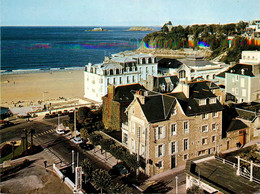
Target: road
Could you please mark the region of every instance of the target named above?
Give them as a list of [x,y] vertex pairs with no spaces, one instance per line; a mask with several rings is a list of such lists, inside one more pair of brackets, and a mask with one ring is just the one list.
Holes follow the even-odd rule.
[[[34,140],[36,144],[41,145],[43,149],[48,149],[66,163],[70,164],[72,159],[71,155],[73,149],[77,153],[79,153],[79,161],[83,161],[86,157],[94,164],[96,168],[102,168],[108,170],[110,169],[109,166],[98,161],[90,155],[85,151],[84,151],[77,145],[72,142],[67,138],[63,135],[58,135],[55,131],[56,126],[57,128],[58,118],[50,118],[52,119],[41,120],[39,119],[27,122],[23,122],[20,124],[5,128],[0,131],[1,143],[7,141],[16,140],[20,140],[21,135],[24,128],[29,129],[33,128],[36,131]],[[61,116],[60,121],[61,123],[64,119],[68,119],[68,116]],[[76,153],[75,156],[76,159]]]

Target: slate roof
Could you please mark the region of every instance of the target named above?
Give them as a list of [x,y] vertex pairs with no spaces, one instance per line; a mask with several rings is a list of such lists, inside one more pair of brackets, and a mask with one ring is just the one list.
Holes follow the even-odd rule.
[[225,73],[229,73],[238,74],[242,75],[241,70],[244,69],[244,75],[251,76],[251,77],[255,76],[252,71],[252,65],[246,64],[236,64],[236,65],[228,69]]
[[235,109],[238,115],[238,118],[245,119],[246,120],[253,121],[255,117],[255,113],[250,111],[248,111],[241,109],[237,108]]
[[182,64],[179,60],[175,59],[163,58],[159,60],[158,63],[158,67],[165,68],[171,68],[175,69],[179,68]]
[[159,94],[155,94],[157,95],[147,96],[145,100],[145,104],[141,104],[141,103],[138,98],[138,100],[143,111],[145,115],[147,120],[152,123],[157,122],[168,119],[170,115],[172,109],[176,103],[176,99],[173,97],[165,95]]
[[248,128],[248,127],[245,123],[240,120],[234,119],[236,120],[232,120],[227,130],[227,132],[235,131],[238,130]]
[[112,57],[110,60],[114,62],[122,63],[135,62],[137,61],[131,57],[127,57],[129,56],[125,57]]
[[215,66],[217,65],[209,61],[202,59],[196,59],[198,58],[194,59],[190,59],[186,58],[188,59],[179,59],[179,61],[185,64],[190,67],[203,67],[207,65]]
[[166,87],[168,83],[170,84],[172,83],[174,87],[172,88],[174,89],[178,83],[179,81],[178,77],[176,76],[166,76],[162,77],[154,77],[154,91],[159,91],[159,86],[164,84]]
[[145,89],[142,85],[138,84],[131,84],[127,85],[122,85],[115,88],[115,91],[114,100],[120,102],[131,102],[134,98],[133,92],[141,89],[145,90]]

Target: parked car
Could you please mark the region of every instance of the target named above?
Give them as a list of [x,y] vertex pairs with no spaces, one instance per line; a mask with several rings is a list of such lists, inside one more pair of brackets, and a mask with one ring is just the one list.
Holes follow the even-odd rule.
[[65,115],[69,114],[68,113],[68,110],[64,110],[63,113]]
[[81,137],[76,137],[71,140],[76,144],[80,144],[84,142],[83,141]]
[[58,111],[58,115],[62,116],[63,115],[62,111]]
[[63,129],[59,128],[57,128],[56,131],[56,133],[60,134],[64,134],[65,132]]
[[128,174],[128,171],[124,165],[119,163],[120,164],[116,164],[116,165],[112,167],[111,172],[113,174],[120,175],[124,175]]

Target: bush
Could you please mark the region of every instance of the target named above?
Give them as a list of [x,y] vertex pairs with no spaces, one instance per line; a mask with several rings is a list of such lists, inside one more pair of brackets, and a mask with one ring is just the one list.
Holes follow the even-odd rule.
[[0,152],[1,154],[1,158],[2,158],[10,154],[11,152],[12,154],[12,145],[8,144],[6,144],[1,148]]

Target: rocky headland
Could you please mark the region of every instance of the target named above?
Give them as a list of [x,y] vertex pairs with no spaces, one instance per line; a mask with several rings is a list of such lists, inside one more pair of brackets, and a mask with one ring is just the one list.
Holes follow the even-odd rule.
[[149,27],[135,26],[137,27],[132,27],[129,29],[125,31],[155,31],[153,28]]
[[84,30],[87,31],[110,31],[106,29],[104,29],[100,27],[101,28],[95,28],[91,30]]

